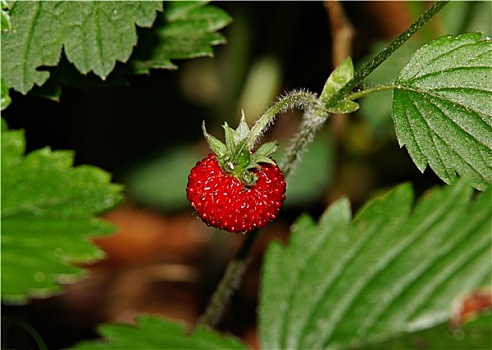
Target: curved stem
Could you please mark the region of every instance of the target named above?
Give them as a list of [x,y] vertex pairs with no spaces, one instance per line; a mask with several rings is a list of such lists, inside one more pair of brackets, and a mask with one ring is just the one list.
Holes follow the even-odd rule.
[[400,87],[399,85],[391,84],[387,85],[379,85],[364,89],[350,94],[345,97],[346,100],[356,100],[369,95],[373,93],[379,92],[396,89]]
[[312,107],[311,106],[319,104],[317,95],[303,90],[296,90],[298,91],[293,91],[279,98],[272,106],[267,109],[254,125],[251,130],[250,137],[246,143],[246,146],[251,148],[258,140],[273,122],[278,114],[284,113],[294,108],[306,110]]

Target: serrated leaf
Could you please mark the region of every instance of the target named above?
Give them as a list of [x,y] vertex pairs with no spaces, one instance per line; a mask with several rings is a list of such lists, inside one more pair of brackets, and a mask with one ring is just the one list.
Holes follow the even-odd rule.
[[149,28],[156,16],[156,10],[162,10],[162,3],[153,1],[144,2],[136,1],[115,2],[111,1],[16,1],[9,12],[14,30],[2,34],[2,73],[7,85],[25,94],[35,85],[41,86],[49,77],[49,72],[39,67],[56,65],[60,61],[62,47],[64,47],[67,58],[84,74],[92,71],[103,79],[112,71],[117,61],[125,62],[130,56],[137,41],[135,25]]
[[176,69],[176,65],[171,60],[193,58],[213,55],[213,46],[225,43],[225,37],[217,31],[228,25],[231,21],[231,17],[224,11],[214,5],[207,5],[209,1],[172,1],[166,3],[165,10],[162,16],[162,24],[152,32],[142,33],[142,40],[150,43],[154,42],[149,52],[137,52],[130,62],[136,71],[140,73],[146,73],[152,68]]
[[21,303],[31,296],[48,296],[59,291],[61,283],[67,283],[84,274],[84,270],[71,263],[89,262],[102,257],[104,253],[88,241],[89,238],[113,232],[115,227],[93,216],[110,208],[121,200],[121,186],[109,183],[110,175],[96,167],[84,166],[72,167],[74,153],[65,151],[52,151],[46,148],[35,151],[24,156],[25,142],[23,132],[18,130],[8,131],[2,130],[1,206],[2,228],[2,300]]
[[80,343],[73,348],[78,350],[87,349],[143,349],[147,350],[156,349],[173,349],[177,350],[202,349],[248,349],[245,345],[238,340],[230,336],[224,336],[201,327],[197,329],[190,335],[185,335],[185,326],[167,320],[149,316],[142,316],[137,319],[136,326],[125,324],[107,324],[99,326],[99,332],[105,339],[102,341],[89,341]]
[[492,269],[490,262],[491,247],[490,220],[492,213],[490,188],[471,202],[472,189],[469,181],[465,178],[448,187],[431,191],[411,210],[413,193],[408,185],[399,186],[383,197],[370,201],[350,223],[350,206],[347,200],[340,200],[330,207],[317,224],[308,216],[302,217],[294,224],[288,248],[276,243],[269,247],[265,259],[260,298],[260,337],[262,348],[295,349],[328,348],[342,348],[357,344],[361,345],[384,340],[405,332],[411,332],[432,327],[449,319],[450,305],[457,296],[484,284],[490,284]]
[[417,167],[422,171],[429,165],[440,178],[447,183],[453,182],[457,175],[471,174],[473,186],[483,190],[492,179],[492,40],[480,40],[480,33],[469,33],[455,37],[447,36],[439,38],[417,51],[402,70],[396,82],[397,87],[393,95],[393,117],[397,137],[401,146],[405,146]]

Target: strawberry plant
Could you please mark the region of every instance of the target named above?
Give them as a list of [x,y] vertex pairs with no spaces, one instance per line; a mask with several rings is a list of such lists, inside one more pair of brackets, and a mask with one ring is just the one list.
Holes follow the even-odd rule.
[[187,188],[187,196],[192,206],[206,224],[231,232],[246,232],[263,227],[276,217],[285,199],[285,183],[283,174],[275,162],[270,157],[277,147],[275,142],[265,143],[255,151],[251,149],[254,139],[243,117],[237,130],[231,129],[226,123],[224,127],[226,131],[226,145],[206,132],[205,125],[202,129],[214,153],[198,163],[191,171]]
[[[144,349],[228,348],[297,349],[325,348],[360,349],[483,349],[491,344],[492,164],[492,42],[485,32],[490,26],[490,3],[437,2],[426,8],[419,2],[404,4],[418,18],[390,43],[368,45],[369,59],[347,48],[349,41],[336,36],[352,27],[343,7],[362,32],[363,26],[349,3],[325,2],[333,39],[333,71],[323,77],[316,93],[301,85],[277,96],[278,60],[259,59],[241,89],[218,87],[218,73],[240,80],[240,69],[231,71],[224,62],[245,61],[249,26],[233,3],[130,1],[112,2],[2,1],[2,69],[1,73],[2,141],[2,347],[9,348]],[[185,213],[177,231],[179,239],[188,239],[186,226],[218,256],[230,248],[236,249],[205,305],[188,319],[160,312],[155,294],[152,307],[125,316],[135,305],[126,305],[117,318],[102,313],[131,293],[138,294],[138,305],[161,285],[151,278],[165,275],[179,281],[211,279],[207,266],[220,260],[193,258],[195,270],[177,263],[163,268],[162,261],[179,255],[167,221],[143,260],[134,263],[135,276],[116,293],[112,284],[127,266],[117,259],[123,240],[104,241],[120,235],[123,228],[112,215],[122,205],[147,207],[169,220]],[[62,107],[66,119],[83,116],[83,122],[74,124],[77,154],[49,144],[58,131],[54,118],[27,104],[51,110]],[[254,316],[254,339],[233,328],[246,317],[229,311],[237,306],[240,291],[253,288],[258,280],[258,300],[246,307]],[[73,336],[58,342],[60,334],[86,322],[98,332]],[[293,110],[301,111],[299,131],[294,133],[287,117]],[[182,94],[163,82],[182,77]],[[44,307],[53,318],[39,323],[35,314]],[[259,276],[247,277],[253,260],[259,263]],[[128,250],[135,255],[145,243],[135,239]],[[96,285],[86,297],[81,283],[93,280]],[[323,11],[320,2],[278,6],[317,6],[313,13]],[[149,225],[131,235],[150,235]],[[214,129],[223,124],[224,140]],[[162,100],[161,109],[145,106]],[[149,291],[138,283],[148,277]],[[77,314],[68,305],[83,304]],[[101,117],[114,115],[117,125]],[[213,70],[206,65],[223,59]],[[156,155],[155,147],[163,148],[165,155]],[[244,110],[237,119],[236,103]],[[201,130],[207,145],[197,140]],[[397,151],[380,151],[389,145]],[[82,164],[93,159],[98,166]],[[393,171],[404,178],[390,178]],[[379,168],[381,181],[374,180]]]

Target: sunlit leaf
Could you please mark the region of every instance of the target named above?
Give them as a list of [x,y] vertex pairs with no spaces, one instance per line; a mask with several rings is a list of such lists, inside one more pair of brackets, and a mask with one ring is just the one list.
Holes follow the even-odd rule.
[[483,190],[492,179],[492,43],[490,39],[480,40],[480,33],[468,33],[456,37],[448,36],[442,37],[423,47],[414,54],[408,63],[402,70],[396,82],[397,87],[393,96],[393,116],[397,137],[401,146],[405,146],[420,171],[424,171],[428,164],[443,181],[450,183],[459,175],[469,174],[475,187]]
[[463,179],[452,186],[431,191],[412,209],[412,191],[409,185],[398,186],[383,197],[370,201],[351,222],[350,206],[347,200],[340,200],[328,209],[317,224],[307,215],[302,216],[293,227],[289,244],[285,247],[278,243],[273,243],[267,251],[263,272],[259,313],[260,339],[263,349],[291,349],[340,348],[386,340],[402,333],[426,329],[444,322],[450,318],[450,306],[457,296],[470,291],[478,286],[490,284],[492,269],[490,262],[491,250],[490,220],[492,213],[490,189],[478,196],[474,202],[470,202],[473,190],[468,179]]
[[60,59],[63,47],[68,60],[74,64],[81,73],[93,72],[104,80],[113,69],[117,61],[125,62],[130,56],[137,42],[136,25],[143,27],[151,26],[156,16],[156,10],[162,10],[162,2],[151,1],[17,1],[12,6],[9,12],[13,30],[2,34],[2,74],[8,86],[25,94],[35,85],[42,85],[51,75],[44,67],[57,65]]

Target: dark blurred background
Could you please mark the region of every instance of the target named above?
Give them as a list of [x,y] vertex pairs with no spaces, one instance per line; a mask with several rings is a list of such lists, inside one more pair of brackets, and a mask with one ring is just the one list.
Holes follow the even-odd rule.
[[[206,121],[210,133],[222,138],[221,126],[225,121],[235,126],[243,108],[250,123],[281,93],[297,88],[304,88],[319,93],[336,62],[332,37],[334,21],[329,21],[329,3],[311,1],[307,2],[213,2],[232,16],[233,22],[222,31],[229,43],[214,48],[214,57],[177,61],[178,71],[152,70],[149,75],[127,76],[127,84],[114,86],[99,85],[83,89],[65,85],[59,102],[40,97],[34,92],[25,96],[11,91],[12,103],[2,114],[11,129],[23,128],[26,133],[28,151],[48,146],[54,149],[74,149],[76,164],[96,165],[112,173],[115,182],[126,184],[127,199],[121,207],[104,216],[120,226],[117,235],[95,241],[108,253],[108,259],[91,266],[91,276],[66,288],[66,294],[43,300],[35,300],[27,306],[2,306],[3,314],[24,318],[39,332],[51,349],[66,347],[80,340],[95,337],[94,327],[97,323],[113,321],[131,322],[140,313],[152,313],[188,322],[196,321],[227,264],[245,237],[214,230],[205,226],[193,213],[185,198],[186,177],[190,168],[209,152],[201,134],[201,122]],[[421,174],[395,139],[390,115],[391,97],[390,93],[380,98],[361,100],[362,109],[353,115],[338,117],[338,124],[330,123],[321,130],[308,154],[289,184],[288,199],[279,219],[267,227],[256,244],[251,265],[240,290],[234,297],[219,328],[234,333],[256,347],[255,314],[258,279],[263,251],[271,239],[286,240],[289,227],[298,215],[306,212],[317,218],[332,201],[344,195],[351,199],[354,211],[374,195],[404,181],[412,182],[418,195],[441,181],[430,171]],[[356,66],[402,32],[431,3],[423,2],[358,2],[346,1],[341,7],[354,29],[354,38],[345,45]],[[394,62],[374,72],[374,79],[367,84],[392,81],[415,47],[440,35],[479,27],[482,2],[466,2],[459,5],[461,10],[448,9],[450,16],[461,12],[450,22],[444,14],[417,36]],[[294,111],[278,121],[265,138],[277,138],[284,147],[299,125],[301,113]],[[30,348],[35,346],[23,330],[12,326],[3,344],[17,344],[17,348]]]

